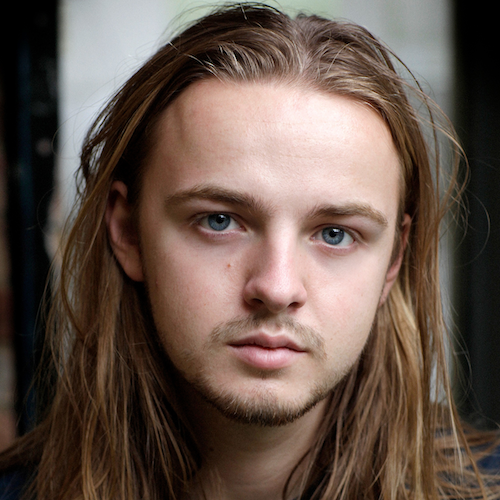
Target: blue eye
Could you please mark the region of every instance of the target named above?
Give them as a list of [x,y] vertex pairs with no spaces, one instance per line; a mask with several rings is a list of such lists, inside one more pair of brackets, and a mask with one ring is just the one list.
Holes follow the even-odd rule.
[[334,246],[347,246],[353,243],[353,238],[347,233],[343,230],[339,228],[335,227],[327,227],[322,230],[321,234],[324,241],[328,244]]
[[231,221],[231,217],[225,214],[214,214],[207,216],[207,222],[210,228],[216,231],[222,231],[228,228]]
[[231,230],[236,229],[240,227],[233,217],[227,214],[221,213],[213,213],[205,216],[199,220],[199,224],[206,229],[217,232],[222,232],[226,230]]

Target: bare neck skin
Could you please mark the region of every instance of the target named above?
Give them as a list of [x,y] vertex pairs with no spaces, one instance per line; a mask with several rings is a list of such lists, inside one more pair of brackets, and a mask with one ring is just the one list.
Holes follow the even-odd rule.
[[[193,422],[193,427],[202,449],[204,464],[198,476],[198,480],[187,497],[191,499],[205,498],[209,500],[281,500],[284,486],[293,470],[312,445],[325,411],[325,401],[321,402],[305,415],[290,424],[278,427],[264,427],[231,421],[225,417],[217,410],[197,396],[193,396],[189,401],[188,414],[202,417]],[[292,486],[292,499],[294,490]]]

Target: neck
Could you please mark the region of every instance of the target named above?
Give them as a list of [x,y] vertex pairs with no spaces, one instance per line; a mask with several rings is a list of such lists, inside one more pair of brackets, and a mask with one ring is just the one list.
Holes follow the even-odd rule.
[[282,498],[284,488],[290,476],[294,472],[290,493],[294,497],[293,479],[298,478],[307,464],[307,460],[302,460],[313,444],[324,414],[325,402],[320,403],[305,415],[292,423],[278,427],[268,427],[246,424],[232,421],[220,414],[217,410],[196,395],[189,405],[189,415],[203,415],[204,418],[191,422],[201,448],[203,464],[188,498],[200,498],[224,500],[277,500]]

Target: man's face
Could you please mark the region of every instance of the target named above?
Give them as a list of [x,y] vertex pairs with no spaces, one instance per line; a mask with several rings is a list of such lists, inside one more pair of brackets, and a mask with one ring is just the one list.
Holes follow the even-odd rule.
[[123,269],[134,279],[145,281],[156,326],[168,356],[187,382],[227,415],[244,421],[276,425],[292,421],[327,396],[357,360],[366,342],[377,311],[396,276],[400,262],[391,262],[399,204],[400,164],[388,128],[374,111],[352,99],[276,84],[227,84],[212,80],[193,84],[165,111],[157,127],[155,142],[146,166],[139,208],[139,247],[131,248]]

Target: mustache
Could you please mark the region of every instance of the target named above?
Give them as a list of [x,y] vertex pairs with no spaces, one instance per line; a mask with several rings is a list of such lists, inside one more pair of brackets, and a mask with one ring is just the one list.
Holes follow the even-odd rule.
[[326,352],[323,338],[319,332],[313,328],[302,324],[293,318],[288,316],[278,318],[265,314],[256,314],[244,318],[236,319],[218,325],[211,331],[210,340],[214,342],[228,343],[237,340],[254,331],[261,328],[271,332],[275,331],[279,331],[290,335],[291,339],[296,341],[316,355],[322,358],[326,358]]

